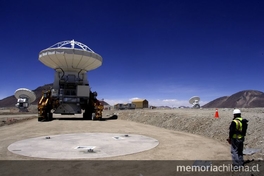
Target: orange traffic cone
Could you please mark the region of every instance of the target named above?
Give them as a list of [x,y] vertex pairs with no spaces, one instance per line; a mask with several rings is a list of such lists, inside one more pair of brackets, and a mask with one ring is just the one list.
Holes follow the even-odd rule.
[[215,116],[215,118],[219,118],[218,109],[216,109]]

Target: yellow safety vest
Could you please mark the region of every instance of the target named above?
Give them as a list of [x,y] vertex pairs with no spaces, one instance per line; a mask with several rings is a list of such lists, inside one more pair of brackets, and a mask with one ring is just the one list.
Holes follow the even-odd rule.
[[237,133],[233,135],[233,138],[237,138],[240,139],[244,136],[240,133],[242,132],[242,121],[241,123],[242,119],[243,118],[239,117],[233,120],[236,124],[236,129]]

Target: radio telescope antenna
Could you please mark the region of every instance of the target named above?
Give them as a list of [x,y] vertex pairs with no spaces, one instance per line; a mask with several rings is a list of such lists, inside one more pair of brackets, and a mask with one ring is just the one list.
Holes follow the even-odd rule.
[[36,94],[32,91],[28,89],[24,88],[20,88],[16,90],[14,94],[17,100],[16,107],[19,108],[20,111],[28,111],[28,109],[27,109],[30,105],[30,104],[36,100]]
[[52,113],[65,115],[76,114],[82,114],[84,119],[101,119],[103,107],[94,95],[98,93],[92,91],[87,78],[87,72],[95,69],[101,66],[103,61],[102,57],[86,45],[80,42],[73,40],[68,40],[66,41],[59,42],[39,52],[39,61],[50,68],[54,69],[54,80],[53,85],[50,89],[43,93],[41,98],[38,104],[38,121],[49,121],[53,119]]
[[45,65],[51,68],[56,69],[60,68],[61,69],[65,72],[78,72],[80,71],[85,72],[96,69],[102,65],[102,57],[86,45],[80,42],[73,40],[69,41],[65,41],[59,42],[46,49],[42,50],[39,54],[39,60]]
[[189,99],[189,103],[192,104],[192,108],[199,109],[200,107],[199,100],[200,102],[200,97],[196,96],[194,96]]

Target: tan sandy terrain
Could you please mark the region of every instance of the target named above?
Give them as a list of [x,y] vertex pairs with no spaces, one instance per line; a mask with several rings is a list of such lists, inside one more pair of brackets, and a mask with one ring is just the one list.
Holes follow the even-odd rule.
[[[228,129],[233,117],[232,113],[233,109],[218,109],[219,118],[215,118],[216,109],[165,109],[143,110],[135,110],[137,111],[129,110],[124,111],[120,110],[111,112],[118,115],[120,119],[134,121],[159,127],[175,131],[180,131],[194,134],[204,136],[208,138],[211,138],[226,145],[226,139],[228,135],[229,130]],[[252,158],[260,160],[263,160],[264,150],[264,131],[263,127],[264,123],[264,108],[242,108],[242,117],[248,119],[249,126],[247,131],[247,135],[245,139],[245,148],[254,148],[261,149],[261,152],[251,157]]]
[[[35,158],[18,155],[8,151],[7,147],[11,144],[17,141],[30,138],[44,136],[59,134],[78,133],[104,132],[111,133],[139,134],[151,137],[156,139],[160,142],[158,146],[150,150],[138,153],[127,155],[108,158],[95,159],[100,163],[95,164],[91,167],[98,166],[103,161],[123,161],[128,160],[132,161],[151,160],[184,160],[189,161],[204,160],[208,161],[221,160],[230,160],[230,146],[225,141],[228,135],[228,127],[232,119],[232,109],[219,109],[219,118],[214,118],[215,109],[180,109],[160,110],[156,109],[152,110],[148,109],[144,110],[119,110],[104,111],[104,117],[109,117],[115,114],[119,118],[116,120],[94,121],[85,121],[80,119],[76,120],[56,120],[49,122],[38,122],[35,117],[18,117],[14,115],[1,115],[0,118],[2,125],[0,128],[0,156],[1,160],[44,160],[40,158]],[[244,117],[249,120],[249,125],[248,134],[245,143],[245,148],[258,148],[262,150],[258,153],[250,156],[246,156],[247,159],[263,160],[263,149],[264,145],[263,132],[264,116],[263,109],[241,109]],[[48,174],[52,167],[52,163],[46,163],[42,174]],[[83,168],[83,163],[68,164],[75,171],[77,166]],[[60,169],[56,171],[57,175],[61,175],[65,171],[65,167],[60,165]],[[107,171],[106,164],[104,168],[100,168],[101,171]],[[35,164],[35,168],[41,169],[39,165]],[[100,173],[100,175],[112,175],[110,174]],[[20,172],[11,172],[15,175]],[[96,174],[95,170],[89,172]],[[7,169],[6,175],[10,174]],[[145,169],[149,169],[147,164]],[[22,122],[21,119],[27,119]],[[137,165],[138,169],[142,167]],[[153,168],[153,165],[148,166]]]

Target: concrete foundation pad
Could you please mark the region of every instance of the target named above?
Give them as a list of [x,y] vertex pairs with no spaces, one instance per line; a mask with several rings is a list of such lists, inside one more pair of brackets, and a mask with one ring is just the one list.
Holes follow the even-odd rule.
[[41,158],[58,159],[90,159],[110,157],[125,155],[136,153],[151,149],[157,146],[159,143],[156,139],[141,135],[133,134],[102,133],[75,133],[73,134],[63,134],[59,135],[45,136],[18,141],[8,146],[8,150],[13,153],[20,155],[31,157]]

